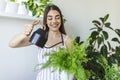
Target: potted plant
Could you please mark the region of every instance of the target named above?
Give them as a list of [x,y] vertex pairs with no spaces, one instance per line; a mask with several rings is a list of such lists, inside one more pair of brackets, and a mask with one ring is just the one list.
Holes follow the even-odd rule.
[[41,1],[35,0],[27,0],[29,1],[24,1],[21,3],[25,4],[26,8],[28,8],[32,16],[38,17],[43,16],[44,12],[44,8],[52,2],[52,0],[39,0]]
[[[69,75],[73,75],[75,76],[77,80],[89,80],[90,75],[90,71],[89,71],[85,69],[84,70],[83,63],[87,63],[90,59],[91,58],[87,58],[86,47],[87,49],[89,39],[87,40],[79,45],[79,44],[75,42],[77,41],[73,41],[74,46],[70,48],[65,49],[61,48],[60,47],[59,51],[53,51],[49,54],[46,53],[44,56],[49,56],[49,59],[46,63],[42,64],[42,69],[45,68],[52,67],[55,69],[52,71],[59,70],[61,72],[63,71],[67,73]],[[74,77],[69,77],[72,78]]]
[[17,0],[8,0],[6,6],[5,12],[8,13],[10,13],[17,14],[18,10],[19,3],[17,3]]
[[[100,17],[99,20],[94,20],[92,21],[95,26],[95,27],[91,29],[92,31],[90,36],[91,40],[89,41],[89,45],[87,49],[87,57],[89,58],[93,58],[86,63],[88,64],[84,64],[84,68],[90,71],[91,72],[91,76],[90,80],[120,80],[119,66],[120,64],[120,29],[114,29],[111,27],[111,23],[107,21],[109,17],[109,14],[105,15],[104,17]],[[111,38],[110,37],[110,33],[115,34],[117,34]],[[119,45],[115,45],[113,46],[111,45],[113,42],[118,44]],[[110,31],[112,32],[108,32],[108,30]]]
[[28,6],[26,6],[24,2],[20,2],[22,3],[19,3],[18,12],[18,14],[27,15],[29,14],[29,10]]
[[5,10],[6,5],[6,1],[4,0],[0,0],[0,13],[3,13]]

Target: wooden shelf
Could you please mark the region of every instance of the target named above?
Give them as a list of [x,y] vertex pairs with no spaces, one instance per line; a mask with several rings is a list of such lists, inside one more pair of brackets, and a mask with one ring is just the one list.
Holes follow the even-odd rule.
[[33,17],[28,15],[17,14],[7,13],[0,13],[0,17],[11,18],[21,19],[26,20],[38,20],[36,19],[42,20],[42,17],[40,18]]

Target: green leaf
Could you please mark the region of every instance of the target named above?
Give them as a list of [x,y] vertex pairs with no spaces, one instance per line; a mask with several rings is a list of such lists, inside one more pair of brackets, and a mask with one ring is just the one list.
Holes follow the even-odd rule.
[[100,17],[99,19],[100,19],[103,24],[104,22],[104,18]]
[[110,51],[112,49],[109,41],[107,41],[107,43]]
[[106,14],[104,17],[104,24],[106,22],[109,16],[109,14]]
[[113,30],[113,28],[109,26],[112,24],[108,22],[106,24],[105,22],[105,27],[109,28],[109,29]]
[[98,47],[99,48],[103,40],[103,38],[101,37],[97,37]]
[[102,25],[101,24],[99,21],[95,20],[94,20],[91,22],[98,25]]
[[114,58],[114,62],[118,64],[120,67],[120,46],[118,47],[116,47],[115,50],[115,54],[114,54],[110,57]]
[[106,41],[109,37],[108,34],[106,31],[102,31],[103,35]]
[[99,32],[103,30],[102,28],[98,27],[98,30],[97,31]]
[[38,13],[37,12],[35,9],[32,13],[33,17],[34,16]]
[[120,38],[120,29],[115,29],[115,31]]
[[91,38],[95,39],[97,35],[98,37],[99,33],[97,31],[93,31],[91,34]]
[[120,43],[119,39],[115,37],[116,38],[112,38],[112,41],[117,42],[120,44]]
[[118,58],[119,57],[120,59],[120,46],[118,47],[116,47],[116,54],[119,54]]
[[101,48],[100,53],[106,57],[107,57],[108,51],[107,46],[104,44]]
[[98,29],[95,27],[93,28],[89,29],[91,30]]
[[102,29],[99,25],[95,24],[94,24],[96,27],[97,31],[100,31],[98,32],[102,31]]
[[94,24],[98,29],[99,25],[95,24]]
[[105,58],[102,54],[100,57],[99,55],[98,62],[99,63],[103,66],[104,70],[108,62],[106,58],[106,56]]

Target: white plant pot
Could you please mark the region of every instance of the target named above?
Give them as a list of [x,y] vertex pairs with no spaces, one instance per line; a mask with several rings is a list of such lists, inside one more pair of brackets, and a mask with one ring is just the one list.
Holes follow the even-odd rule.
[[26,5],[22,4],[19,4],[18,13],[18,14],[27,15],[28,15],[29,11],[29,9],[24,6]]
[[5,11],[6,13],[10,13],[17,14],[18,10],[19,3],[13,2],[7,2]]
[[6,2],[5,0],[0,0],[0,13],[1,13],[5,12]]

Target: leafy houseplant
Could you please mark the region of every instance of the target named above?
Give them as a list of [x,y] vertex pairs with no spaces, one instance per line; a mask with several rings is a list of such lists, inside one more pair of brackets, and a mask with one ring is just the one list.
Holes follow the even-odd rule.
[[[87,51],[87,56],[88,58],[92,58],[93,59],[89,60],[87,64],[84,64],[84,68],[90,71],[91,72],[91,76],[90,80],[120,80],[119,65],[120,67],[120,29],[114,29],[111,27],[111,23],[106,21],[109,19],[107,18],[109,18],[109,14],[105,15],[104,17],[100,17],[99,20],[98,22],[98,20],[94,20],[92,21],[95,26],[95,27],[90,30],[93,30],[90,36],[91,40],[90,40],[88,48],[86,49]],[[105,30],[108,29],[112,31],[112,32],[117,34],[116,36],[112,37],[111,41],[109,36],[109,34],[110,33]],[[111,42],[114,42],[118,44],[119,45],[111,46]],[[117,66],[114,66],[115,65]]]
[[80,45],[79,45],[75,42],[74,41],[74,46],[72,48],[68,49],[66,49],[60,48],[59,51],[54,51],[50,53],[52,54],[47,54],[47,52],[45,56],[49,56],[49,60],[44,64],[43,63],[42,68],[52,67],[55,69],[52,71],[57,70],[64,71],[68,73],[69,74],[73,74],[77,79],[78,80],[89,80],[90,74],[91,73],[87,70],[85,70],[82,64],[88,62],[89,60],[89,58],[86,58],[87,54],[86,56],[86,51],[88,40],[86,41]]
[[25,1],[21,2],[26,5],[26,9],[27,7],[32,14],[32,16],[39,17],[43,15],[44,13],[44,8],[52,2],[52,0],[39,0],[41,1],[35,0],[28,0],[27,2]]

